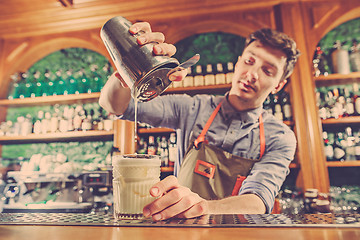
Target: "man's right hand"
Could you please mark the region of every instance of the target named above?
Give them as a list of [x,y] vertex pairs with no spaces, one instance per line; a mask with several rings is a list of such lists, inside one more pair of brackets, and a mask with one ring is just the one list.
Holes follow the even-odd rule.
[[[165,37],[163,33],[159,32],[152,32],[150,24],[147,22],[139,22],[132,25],[128,31],[132,34],[136,34],[140,32],[139,36],[137,37],[137,41],[139,45],[144,45],[150,43],[154,43],[153,50],[154,55],[173,56],[176,52],[176,47],[172,44],[165,43]],[[181,71],[177,71],[171,74],[168,78],[172,81],[180,81],[184,79],[187,73],[186,69]]]
[[[121,115],[126,110],[128,105],[131,98],[131,91],[128,87],[125,82],[116,71],[108,80],[104,86],[102,90],[100,95],[99,102],[100,106],[109,112],[117,115]],[[137,41],[139,45],[144,45],[150,43],[154,44],[153,49],[154,56],[155,55],[171,56],[174,55],[176,51],[176,47],[172,44],[165,43],[165,37],[163,33],[159,32],[152,32],[150,24],[146,22],[139,22],[132,25],[128,31],[132,34],[142,33],[137,37]],[[184,79],[187,73],[186,69],[180,71],[176,71],[169,76],[170,81],[180,81]]]

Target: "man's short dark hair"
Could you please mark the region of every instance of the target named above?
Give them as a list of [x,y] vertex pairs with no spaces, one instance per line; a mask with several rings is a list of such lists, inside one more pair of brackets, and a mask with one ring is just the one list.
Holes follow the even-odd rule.
[[263,45],[271,47],[275,49],[281,50],[285,54],[287,58],[286,63],[284,68],[284,72],[282,76],[281,81],[288,78],[292,74],[295,64],[297,60],[300,55],[300,51],[297,48],[295,41],[290,37],[284,33],[272,29],[264,28],[254,32],[247,38],[245,46],[247,46],[254,41],[259,40]]

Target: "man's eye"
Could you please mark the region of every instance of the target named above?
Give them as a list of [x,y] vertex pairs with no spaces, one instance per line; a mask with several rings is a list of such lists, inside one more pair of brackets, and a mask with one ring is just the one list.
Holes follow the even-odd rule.
[[252,64],[253,62],[253,61],[249,59],[245,59],[245,63],[248,64]]
[[269,76],[273,76],[274,74],[275,73],[271,70],[264,68],[263,70],[265,74]]

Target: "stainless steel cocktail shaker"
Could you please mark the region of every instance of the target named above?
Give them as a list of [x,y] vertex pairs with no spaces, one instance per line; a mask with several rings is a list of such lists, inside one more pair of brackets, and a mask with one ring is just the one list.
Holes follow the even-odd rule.
[[153,44],[148,44],[141,46],[137,44],[137,35],[132,35],[129,31],[129,27],[133,24],[123,17],[117,16],[107,21],[101,29],[100,35],[118,71],[120,75],[124,80],[132,91],[132,96],[140,101],[149,101],[164,92],[171,83],[167,76],[169,71],[179,66],[178,60],[165,56],[155,56],[153,53]]

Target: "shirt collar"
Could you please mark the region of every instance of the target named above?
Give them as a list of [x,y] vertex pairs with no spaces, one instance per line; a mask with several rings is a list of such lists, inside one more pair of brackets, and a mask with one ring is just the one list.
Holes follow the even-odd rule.
[[232,106],[229,102],[227,97],[229,93],[230,92],[227,92],[224,97],[219,98],[216,102],[217,104],[221,102],[224,98],[224,100],[221,107],[221,111],[225,119],[237,118],[241,120],[242,122],[247,123],[254,123],[258,121],[260,115],[263,111],[263,107],[260,107],[253,109],[242,111],[238,111],[232,107]]

